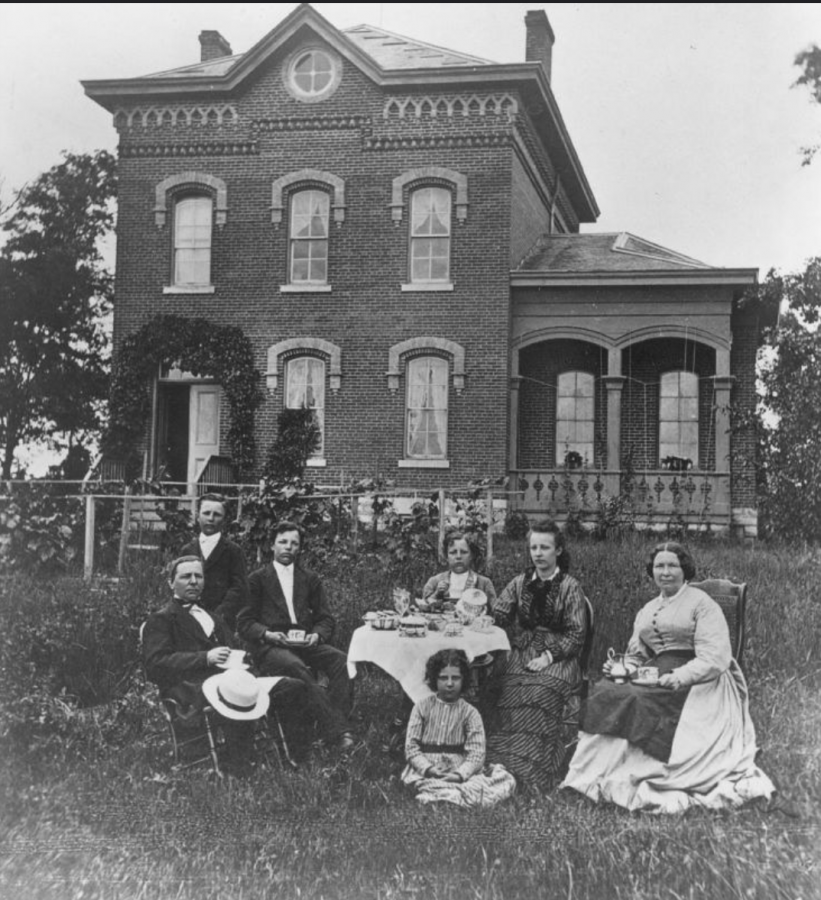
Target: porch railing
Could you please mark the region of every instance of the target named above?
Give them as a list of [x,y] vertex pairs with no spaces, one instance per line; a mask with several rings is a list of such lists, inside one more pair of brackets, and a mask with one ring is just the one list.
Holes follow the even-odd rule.
[[652,521],[679,515],[689,519],[699,518],[717,523],[730,521],[730,473],[690,471],[646,470],[634,473],[601,470],[552,468],[540,470],[520,469],[511,471],[511,488],[519,488],[514,505],[527,513],[544,513],[561,517],[570,513],[593,516],[605,504],[615,498],[622,498],[637,516]]

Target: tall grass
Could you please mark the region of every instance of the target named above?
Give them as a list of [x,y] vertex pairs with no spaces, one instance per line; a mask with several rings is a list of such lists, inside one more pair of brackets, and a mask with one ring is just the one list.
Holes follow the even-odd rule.
[[[71,730],[55,742],[14,743],[0,761],[0,897],[121,900],[290,897],[335,899],[614,898],[809,900],[818,896],[821,834],[821,596],[821,556],[811,552],[707,544],[694,547],[700,576],[729,576],[751,585],[745,665],[764,769],[781,785],[781,801],[770,809],[757,805],[724,814],[699,811],[662,818],[594,806],[576,795],[524,793],[490,811],[418,807],[398,783],[402,760],[382,750],[401,699],[398,686],[374,668],[361,673],[355,713],[361,743],[347,761],[321,749],[295,774],[275,767],[250,781],[216,782],[203,771],[171,772],[161,721],[136,665],[136,627],[166,590],[155,576],[95,593],[73,582],[32,583],[17,579],[0,584],[0,661],[6,690],[0,708],[5,717],[42,674],[75,719]],[[618,542],[572,544],[573,569],[595,606],[597,634],[594,655],[598,662],[608,646],[624,646],[636,611],[654,592],[642,569],[648,542],[634,536]],[[323,569],[338,616],[337,644],[344,647],[366,608],[388,604],[395,576],[372,560],[325,562]],[[88,676],[108,702],[83,710],[78,703],[82,656],[30,657],[57,615],[63,640],[83,644]],[[523,547],[503,545],[491,571],[498,589],[524,565]]]

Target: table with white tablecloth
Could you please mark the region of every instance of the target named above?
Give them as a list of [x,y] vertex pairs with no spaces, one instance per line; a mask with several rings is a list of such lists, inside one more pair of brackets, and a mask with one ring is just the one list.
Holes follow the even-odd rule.
[[376,630],[366,625],[354,630],[348,652],[348,669],[350,677],[356,677],[356,663],[365,662],[374,663],[398,681],[405,693],[415,703],[432,693],[424,681],[426,661],[440,649],[451,648],[464,650],[469,662],[489,652],[511,650],[507,634],[501,629],[494,626],[485,631],[473,631],[467,627],[460,636],[446,636],[442,631],[430,631],[423,637],[411,637],[402,635],[397,630]]

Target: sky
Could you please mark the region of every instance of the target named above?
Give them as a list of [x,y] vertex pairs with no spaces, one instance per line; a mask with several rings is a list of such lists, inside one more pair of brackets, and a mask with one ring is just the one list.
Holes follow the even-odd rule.
[[[821,156],[812,166],[801,166],[801,148],[821,138],[821,108],[804,89],[790,89],[800,71],[792,63],[797,52],[821,40],[821,3],[523,4],[373,4],[315,3],[315,8],[338,28],[367,23],[403,35],[503,63],[524,60],[526,10],[545,8],[555,33],[552,87],[602,213],[596,224],[583,226],[584,232],[625,230],[716,266],[795,271],[821,250]],[[297,4],[5,3],[0,8],[0,174],[3,198],[59,161],[60,151],[116,150],[116,135],[108,113],[85,96],[79,80],[138,76],[199,61],[199,31],[216,28],[231,44],[234,52],[246,51],[295,8]]]

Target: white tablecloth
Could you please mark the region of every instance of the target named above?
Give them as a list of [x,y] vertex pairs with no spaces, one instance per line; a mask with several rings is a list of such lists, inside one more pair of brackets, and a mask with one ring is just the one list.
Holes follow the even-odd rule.
[[417,702],[432,693],[424,681],[425,666],[427,659],[440,649],[448,648],[463,649],[470,661],[486,653],[493,651],[510,650],[509,640],[503,630],[495,626],[488,632],[478,632],[465,629],[462,635],[457,637],[445,637],[443,632],[428,632],[425,637],[403,637],[396,631],[375,630],[366,625],[359,628],[353,633],[348,652],[348,668],[350,677],[355,677],[357,662],[373,662],[396,679],[413,702]]

